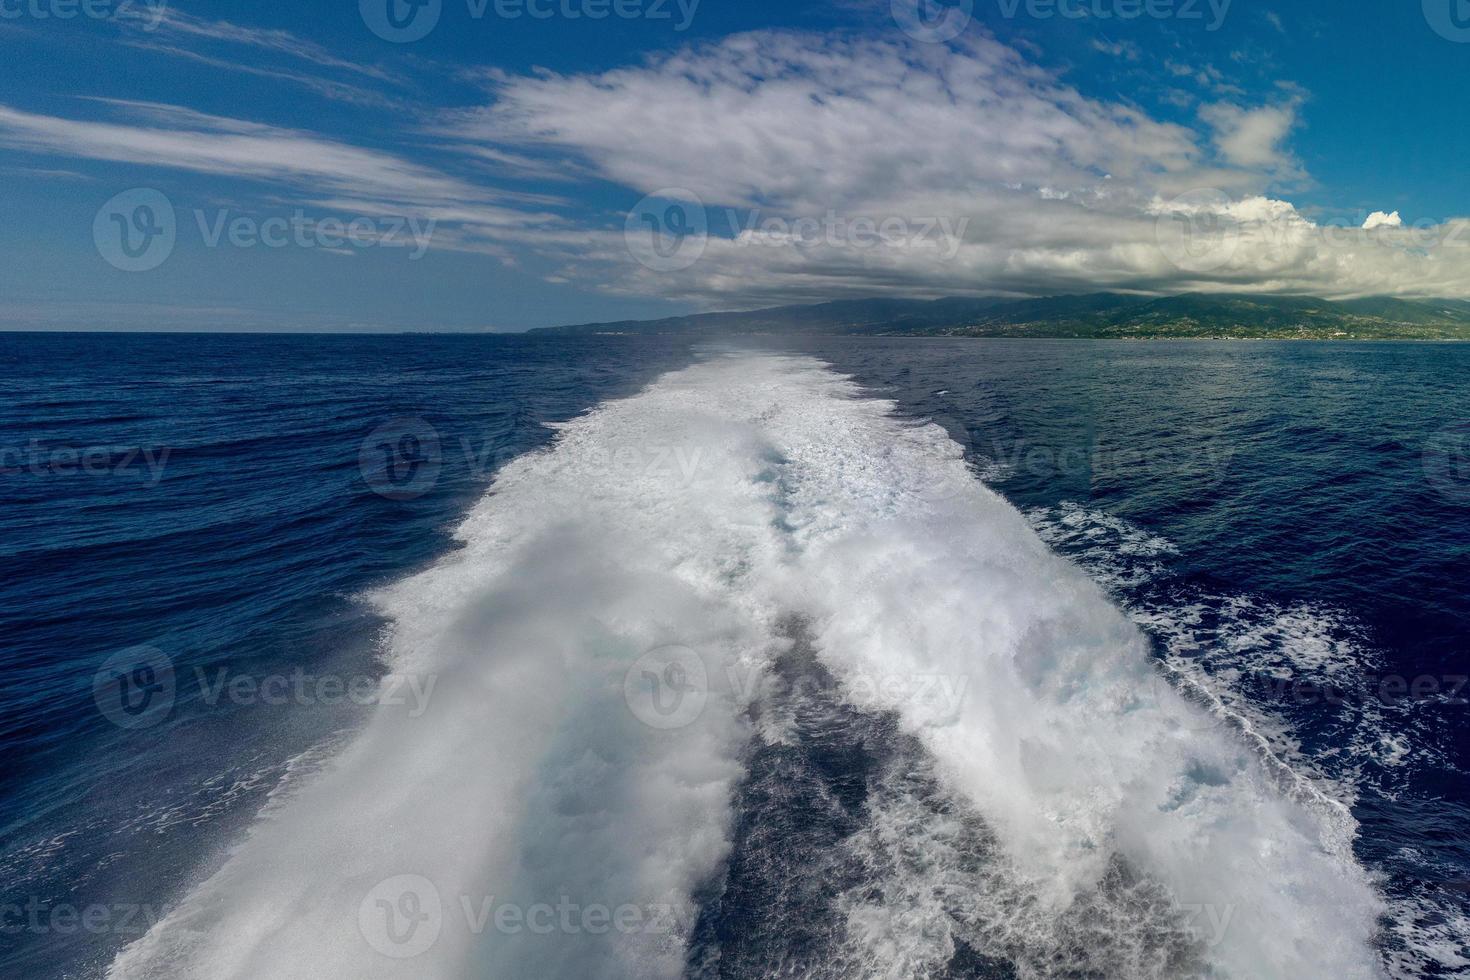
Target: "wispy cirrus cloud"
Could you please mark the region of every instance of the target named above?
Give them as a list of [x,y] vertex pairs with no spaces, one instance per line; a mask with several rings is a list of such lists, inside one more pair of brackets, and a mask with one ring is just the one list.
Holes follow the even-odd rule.
[[[186,60],[211,67],[300,86],[326,99],[379,108],[402,108],[402,101],[384,91],[385,87],[396,85],[397,77],[382,68],[341,58],[320,45],[283,30],[249,27],[222,20],[208,20],[162,5],[120,20],[124,33],[123,44],[135,49]],[[247,50],[251,60],[241,60]]]
[[[249,27],[221,20],[208,20],[187,14],[172,7],[159,9],[152,31],[161,36],[184,37],[243,46],[283,55],[315,65],[385,81],[392,81],[392,77],[381,68],[340,58],[320,45],[300,38],[284,30]],[[147,22],[139,20],[133,26],[147,26]]]
[[177,46],[148,41],[134,40],[126,43],[133,48],[179,58],[210,67],[223,69],[243,74],[285,82],[306,88],[327,99],[371,107],[394,108],[402,106],[402,101],[380,91],[362,86],[284,69],[267,68],[212,56]]
[[157,103],[93,98],[127,118],[126,122],[79,120],[30,113],[0,104],[0,146],[54,156],[105,161],[251,181],[265,185],[274,200],[285,199],[323,209],[360,215],[412,216],[439,224],[433,246],[486,253],[508,260],[512,257],[499,240],[514,229],[553,227],[565,220],[545,207],[556,198],[495,189],[389,153],[362,148],[313,134]]
[[390,199],[452,199],[459,195],[479,196],[480,191],[464,183],[398,157],[286,129],[194,112],[183,108],[153,104],[116,103],[139,108],[153,125],[133,125],[113,122],[70,119],[29,113],[0,104],[0,143],[13,148],[90,159],[181,169],[225,176],[311,183],[323,189],[363,191]]
[[1227,161],[1235,166],[1272,171],[1279,171],[1295,167],[1294,162],[1282,147],[1297,122],[1299,101],[1293,100],[1282,104],[1248,108],[1230,103],[1215,103],[1201,108],[1199,116],[1213,128],[1213,143]]

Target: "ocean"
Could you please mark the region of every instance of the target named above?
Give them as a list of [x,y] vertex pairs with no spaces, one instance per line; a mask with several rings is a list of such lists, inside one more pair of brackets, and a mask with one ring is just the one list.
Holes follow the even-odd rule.
[[0,720],[0,975],[43,978],[702,977],[1432,977],[1470,974],[1470,354],[1455,344],[1023,341],[865,338],[393,337],[0,334],[0,467],[4,699]]

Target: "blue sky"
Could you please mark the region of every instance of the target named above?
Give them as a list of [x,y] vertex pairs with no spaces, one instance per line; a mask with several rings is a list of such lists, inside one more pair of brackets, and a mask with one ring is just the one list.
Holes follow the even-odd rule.
[[1470,107],[1470,3],[1460,0],[1259,3],[1231,0],[976,0],[970,5],[854,0],[465,0],[221,3],[202,0],[0,0],[7,83],[0,95],[0,327],[28,329],[493,330],[869,295],[1046,294],[1106,288],[1166,293],[1191,289],[1464,297],[1470,294]]

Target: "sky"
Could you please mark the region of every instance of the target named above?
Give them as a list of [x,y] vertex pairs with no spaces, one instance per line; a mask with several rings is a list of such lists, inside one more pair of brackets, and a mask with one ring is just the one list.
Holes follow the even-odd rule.
[[0,329],[359,331],[494,331],[870,296],[1041,295],[1112,290],[1156,294],[1199,291],[1470,299],[1470,0],[680,0],[0,0]]

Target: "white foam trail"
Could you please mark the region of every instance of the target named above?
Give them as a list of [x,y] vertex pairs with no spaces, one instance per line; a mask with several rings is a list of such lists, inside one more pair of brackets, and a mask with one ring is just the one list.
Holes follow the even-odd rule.
[[[1191,706],[1157,686],[1142,636],[1079,570],[1054,556],[1013,508],[972,478],[942,429],[896,421],[887,402],[861,398],[853,385],[811,359],[747,355],[714,358],[567,424],[552,450],[512,462],[458,532],[466,547],[379,597],[395,626],[388,649],[392,671],[439,677],[430,710],[418,719],[386,706],[324,773],[265,817],[220,868],[112,965],[110,978],[442,978],[677,977],[698,887],[716,875],[728,847],[729,803],[744,740],[743,691],[720,680],[769,662],[789,613],[806,616],[826,663],[865,705],[895,709],[935,756],[940,779],[979,807],[1018,873],[1037,886],[1036,904],[1060,916],[1119,859],[1168,890],[1177,902],[1231,916],[1206,953],[1218,976],[1372,976],[1378,971],[1371,941],[1381,904],[1351,854],[1351,817],[1282,794],[1255,754],[1226,732],[1192,732]],[[670,642],[696,649],[712,682],[707,706],[694,724],[668,732],[643,723],[625,700],[624,678],[641,653]],[[662,928],[627,931],[473,929],[460,900],[478,915],[491,895],[494,907],[545,904],[669,906],[673,916]],[[442,904],[438,941],[411,959],[391,959],[369,940],[378,913],[424,913],[425,903],[398,904],[402,883],[375,894],[380,882],[407,874],[428,881]],[[916,686],[859,680],[940,677],[964,698],[915,696]]]
[[[383,706],[347,750],[307,787],[272,809],[218,871],[110,968],[112,978],[239,978],[512,977],[674,977],[683,967],[682,932],[692,921],[691,890],[716,872],[725,852],[729,800],[744,739],[732,701],[713,697],[695,724],[671,732],[650,727],[631,711],[624,695],[625,673],[640,655],[663,644],[686,643],[719,663],[762,656],[769,639],[746,580],[775,559],[774,488],[754,478],[766,465],[758,428],[742,418],[751,403],[745,389],[726,398],[698,372],[672,377],[637,399],[611,403],[565,427],[554,449],[511,462],[457,533],[465,548],[376,598],[394,624],[387,657],[394,673],[438,678],[427,713]],[[381,881],[413,875],[415,910],[440,904],[434,945],[400,961],[383,954],[369,939],[395,952],[391,936],[363,934],[388,924],[358,916],[388,915],[405,891],[374,894]],[[577,904],[570,928],[495,923],[498,909],[556,905],[566,898]],[[628,932],[608,928],[603,914],[667,907],[657,922]]]
[[1179,903],[1231,914],[1231,924],[1208,951],[1213,967],[1228,976],[1376,976],[1380,970],[1371,942],[1382,905],[1350,850],[1356,828],[1347,810],[1319,797],[1282,795],[1279,775],[1263,767],[1258,754],[1226,732],[1196,733],[1195,708],[1156,684],[1146,642],[1082,571],[1049,552],[1017,511],[979,483],[965,483],[959,449],[936,427],[902,428],[887,416],[884,402],[851,398],[843,381],[811,369],[800,384],[813,397],[826,390],[820,409],[769,426],[787,453],[801,462],[785,481],[799,562],[782,591],[807,607],[826,663],[840,673],[881,670],[974,677],[960,718],[927,717],[922,703],[893,703],[938,758],[946,779],[980,805],[1019,868],[1052,885],[1045,899],[1060,909],[1102,878],[1114,853],[1170,888]]

